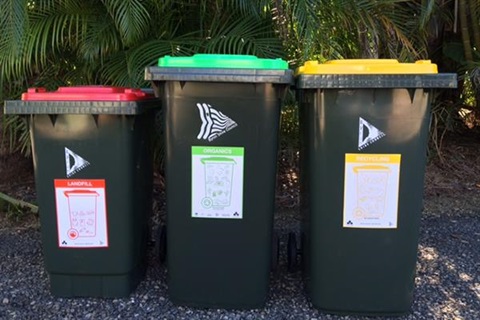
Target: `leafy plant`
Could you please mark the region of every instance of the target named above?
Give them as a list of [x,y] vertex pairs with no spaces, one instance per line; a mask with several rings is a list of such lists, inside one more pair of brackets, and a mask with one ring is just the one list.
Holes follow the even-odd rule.
[[38,215],[38,206],[24,201],[15,199],[5,194],[0,192],[0,210],[5,213],[6,218],[18,221],[30,214]]
[[[166,55],[188,55],[199,52],[233,53],[252,54],[264,57],[283,56],[282,46],[275,33],[269,11],[265,9],[266,1],[190,1],[122,0],[45,0],[41,1],[25,0],[5,0],[0,3],[0,25],[3,34],[0,40],[0,82],[2,90],[0,99],[18,98],[20,93],[28,87],[41,86],[51,89],[61,86],[89,84],[141,87],[150,86],[143,78],[145,66],[155,64],[159,57]],[[18,116],[4,118],[4,130],[11,150],[21,149],[28,154],[29,150],[28,130]]]
[[[431,34],[439,35],[434,40],[441,39],[443,29],[433,34],[431,24],[448,25],[450,7],[442,7],[433,0],[387,0],[383,1],[331,0],[88,0],[2,0],[0,4],[0,66],[0,99],[16,99],[27,87],[42,86],[53,89],[59,86],[94,84],[141,87],[149,87],[149,83],[144,80],[144,67],[155,64],[159,57],[166,55],[190,55],[196,53],[223,53],[250,54],[266,58],[286,58],[293,69],[309,59],[325,60],[344,58],[392,58],[407,61],[428,57],[431,53]],[[23,134],[27,128],[18,116],[4,120],[7,140],[13,150],[20,149],[28,153],[28,134]],[[471,23],[478,25],[478,2],[475,11],[468,11]],[[476,40],[476,31],[472,29],[471,39]]]

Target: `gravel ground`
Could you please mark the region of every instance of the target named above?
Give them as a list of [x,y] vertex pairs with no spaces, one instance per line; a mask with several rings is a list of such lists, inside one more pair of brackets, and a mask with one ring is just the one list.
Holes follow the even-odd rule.
[[[266,306],[261,309],[243,311],[214,309],[197,309],[175,306],[168,299],[165,282],[166,274],[165,268],[154,261],[151,247],[149,251],[150,262],[146,278],[129,298],[121,299],[70,299],[56,298],[50,295],[48,277],[43,267],[40,237],[38,229],[32,227],[20,229],[5,228],[0,230],[0,319],[313,319],[368,319],[363,317],[329,315],[317,311],[310,305],[303,291],[300,272],[287,273],[284,258],[280,262],[279,272],[271,275],[271,289]],[[477,191],[476,196],[470,196],[463,200],[431,196],[426,198],[422,222],[417,269],[416,285],[412,314],[394,319],[460,319],[475,320],[480,318],[480,198]],[[295,215],[282,212],[276,216],[275,228],[280,233],[284,248],[287,232],[298,228],[298,221]]]

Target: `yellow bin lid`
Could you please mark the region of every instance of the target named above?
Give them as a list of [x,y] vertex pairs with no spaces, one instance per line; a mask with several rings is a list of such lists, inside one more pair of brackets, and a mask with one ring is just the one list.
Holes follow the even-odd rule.
[[313,60],[305,62],[305,64],[295,70],[295,76],[304,75],[338,74],[374,74],[378,75],[385,74],[434,74],[438,73],[437,66],[436,64],[432,64],[430,60],[420,60],[413,63],[401,63],[397,60],[393,59],[347,59],[343,60],[333,60],[323,63]]

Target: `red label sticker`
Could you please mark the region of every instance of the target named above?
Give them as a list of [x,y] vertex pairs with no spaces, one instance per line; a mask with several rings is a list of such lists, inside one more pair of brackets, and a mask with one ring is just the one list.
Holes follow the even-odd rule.
[[107,215],[105,181],[104,179],[55,179],[54,182],[56,201],[56,209],[58,236],[58,243],[59,247],[72,248],[93,248],[108,247]]

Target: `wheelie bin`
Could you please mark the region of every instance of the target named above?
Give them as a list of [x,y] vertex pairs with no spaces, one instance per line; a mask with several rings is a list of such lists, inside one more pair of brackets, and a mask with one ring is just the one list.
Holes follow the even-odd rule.
[[159,59],[158,65],[146,68],[145,80],[151,80],[156,96],[163,100],[167,210],[166,227],[166,259],[168,274],[168,290],[170,298],[174,303],[199,307],[226,308],[254,308],[263,306],[267,297],[272,252],[274,197],[276,177],[276,162],[281,102],[294,77],[286,62],[280,59],[260,59],[254,56],[197,54],[190,57],[174,57],[166,56]]
[[302,242],[303,270],[307,293],[314,306],[324,311],[335,313],[380,315],[409,313],[413,295],[419,228],[422,206],[425,167],[430,118],[430,102],[433,88],[455,88],[457,83],[455,74],[438,74],[436,65],[427,60],[408,63],[381,59],[377,60],[336,60],[321,64],[315,61],[309,61],[295,71],[301,133],[300,161],[301,209],[303,225]]
[[56,91],[47,92],[44,88],[32,88],[22,95],[22,101],[5,101],[5,114],[25,115],[29,124],[37,194],[40,216],[42,244],[46,269],[49,275],[51,292],[54,296],[73,297],[77,296],[94,297],[127,297],[142,279],[145,269],[146,244],[148,235],[147,219],[151,210],[152,178],[152,161],[149,149],[149,131],[152,126],[150,112],[160,104],[159,100],[139,89],[97,86],[61,87]]

